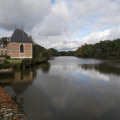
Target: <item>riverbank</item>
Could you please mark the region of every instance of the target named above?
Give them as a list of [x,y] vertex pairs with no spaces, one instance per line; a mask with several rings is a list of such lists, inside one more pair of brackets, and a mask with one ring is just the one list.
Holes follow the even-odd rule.
[[12,100],[12,99],[2,88],[1,86],[0,89],[0,120],[28,120],[28,118],[27,118],[25,113],[21,110],[20,110],[18,105],[16,104],[14,100]]
[[37,64],[40,64],[48,61],[48,59],[44,57],[40,57],[42,58],[34,59],[21,59],[23,60],[19,59],[7,59],[3,60],[0,64],[0,69],[6,69],[10,68],[15,69],[25,68],[33,66]]

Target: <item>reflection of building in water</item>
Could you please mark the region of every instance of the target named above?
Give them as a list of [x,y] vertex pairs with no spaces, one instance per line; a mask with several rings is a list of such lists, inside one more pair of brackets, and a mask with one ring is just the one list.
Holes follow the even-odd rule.
[[[33,71],[31,71],[27,70],[29,71],[25,70],[27,71],[17,72],[15,74],[15,76],[11,77],[13,78],[9,78],[7,75],[7,78],[4,79],[4,83],[1,84],[1,81],[0,83],[2,87],[7,86],[11,86],[11,90],[12,88],[13,90],[14,91],[16,95],[22,94],[29,86],[30,85],[31,85],[34,79]],[[6,79],[6,83],[5,81]]]
[[21,81],[25,82],[29,82],[33,80],[33,72],[31,70],[28,74],[24,74],[21,72],[16,72],[15,74],[15,78],[13,82],[15,83],[16,82],[23,82]]
[[21,94],[27,89],[30,84],[31,86],[33,79],[34,81],[33,76],[33,71],[28,71],[26,74],[26,71],[22,71],[24,72],[17,72],[15,73],[15,77],[13,83],[12,82],[12,87],[14,91],[17,95]]
[[[20,95],[24,93],[28,88],[28,87],[32,85],[33,81],[36,79],[37,75],[37,71],[41,69],[43,73],[47,74],[48,73],[50,68],[50,64],[48,63],[44,64],[38,65],[28,69],[26,69],[22,71],[16,72],[14,77],[13,75],[13,78],[8,77],[10,76],[5,76],[8,78],[5,78],[6,80],[7,81],[1,84],[1,82],[0,83],[2,87],[8,86],[11,87],[12,90],[11,91],[13,90],[15,94],[16,95]],[[0,76],[1,81],[3,78],[1,80],[1,78]]]

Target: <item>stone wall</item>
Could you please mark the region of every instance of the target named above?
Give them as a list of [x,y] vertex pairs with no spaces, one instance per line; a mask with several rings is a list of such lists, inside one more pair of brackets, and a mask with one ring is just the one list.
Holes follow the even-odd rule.
[[[33,52],[32,48],[32,44],[30,43],[8,43],[7,47],[7,51],[8,55],[12,58],[22,58],[20,59],[25,58],[32,58],[32,50]],[[20,53],[20,45],[23,44],[24,48],[24,52],[22,53]]]

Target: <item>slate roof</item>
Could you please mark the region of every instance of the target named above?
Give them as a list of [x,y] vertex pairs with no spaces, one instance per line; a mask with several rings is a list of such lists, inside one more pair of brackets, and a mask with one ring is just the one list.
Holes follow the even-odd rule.
[[15,30],[11,37],[11,42],[24,43],[32,43],[30,39],[27,34],[27,33],[24,32],[23,29],[15,29]]
[[5,43],[1,40],[0,41],[0,49],[2,44],[4,49],[5,47],[6,49],[6,47]]

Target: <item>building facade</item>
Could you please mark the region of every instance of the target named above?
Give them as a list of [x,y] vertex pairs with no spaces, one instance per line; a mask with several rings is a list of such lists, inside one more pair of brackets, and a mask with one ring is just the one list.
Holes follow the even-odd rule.
[[0,55],[7,55],[7,47],[3,41],[1,39],[0,41]]
[[3,55],[7,55],[11,57],[9,58],[18,58],[22,59],[25,58],[29,58],[31,59],[33,55],[33,53],[32,42],[28,36],[24,31],[23,29],[15,29],[15,30],[11,37],[9,39],[8,37],[7,44],[6,46],[3,41],[0,40],[1,42],[0,47],[1,45],[0,50],[0,54]]

